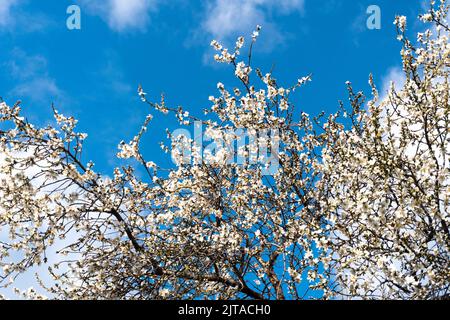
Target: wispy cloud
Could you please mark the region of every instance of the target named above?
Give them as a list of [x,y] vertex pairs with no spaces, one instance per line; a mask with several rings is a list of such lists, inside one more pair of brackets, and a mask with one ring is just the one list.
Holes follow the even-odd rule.
[[282,41],[283,35],[278,25],[274,22],[273,17],[274,14],[286,15],[296,13],[302,13],[304,9],[304,0],[250,0],[246,1],[236,0],[216,0],[211,3],[207,4],[201,28],[209,36],[222,41],[226,41],[243,34],[251,32],[258,24],[263,26],[266,32],[270,33],[270,38],[274,43],[278,43]]
[[358,5],[359,9],[359,13],[352,22],[350,28],[351,31],[354,36],[356,36],[365,31],[368,31],[367,24],[367,20],[368,16],[366,11],[367,7],[366,7],[361,4]]
[[58,86],[55,79],[50,76],[48,70],[48,63],[46,58],[41,55],[30,55],[21,49],[19,48],[14,48],[11,53],[12,59],[4,64],[15,86],[11,89],[10,94],[24,98],[29,97],[33,102],[49,104],[54,101],[59,101],[66,99],[65,94]]
[[2,0],[0,3],[0,27],[4,27],[11,23],[12,18],[12,14],[11,14],[13,7],[18,5],[19,1],[20,0]]
[[145,31],[150,22],[150,13],[156,9],[158,0],[107,0],[103,1],[89,0],[80,0],[80,4],[86,8],[88,13],[101,17],[108,25],[111,29],[117,32],[124,32],[134,30]]

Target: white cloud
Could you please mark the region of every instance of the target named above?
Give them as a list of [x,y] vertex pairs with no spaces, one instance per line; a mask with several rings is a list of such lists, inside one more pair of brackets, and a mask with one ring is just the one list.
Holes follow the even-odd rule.
[[146,29],[150,21],[150,12],[156,9],[157,0],[107,0],[103,1],[87,0],[80,0],[82,5],[87,9],[88,13],[99,16],[106,21],[109,27],[114,31],[121,32],[132,30],[140,30],[142,31]]
[[203,31],[207,33],[215,39],[224,41],[232,37],[236,37],[243,34],[248,34],[254,29],[256,25],[262,25],[265,31],[270,32],[270,38],[277,42],[283,38],[280,31],[271,18],[272,14],[279,14],[286,15],[294,13],[302,13],[304,9],[304,0],[249,0],[245,1],[237,0],[215,0],[214,2],[207,5],[205,16],[201,26]]
[[62,97],[62,92],[57,85],[54,79],[46,77],[37,77],[16,86],[12,91],[13,94],[22,97],[27,97],[31,98],[35,102],[39,102],[46,103],[50,104],[55,99]]
[[0,0],[0,32],[12,32],[16,34],[24,32],[36,32],[41,31],[49,27],[55,25],[55,21],[52,20],[45,14],[36,10],[32,13],[28,12],[25,8],[29,1],[21,0]]
[[30,55],[21,49],[15,48],[12,52],[13,58],[5,64],[9,74],[16,85],[11,89],[10,94],[25,98],[26,97],[30,98],[33,102],[50,104],[56,100],[60,100],[64,99],[65,94],[58,86],[56,80],[49,75],[47,68],[47,59],[41,55]]
[[131,85],[127,81],[122,67],[121,66],[120,56],[116,52],[112,51],[106,51],[104,59],[105,63],[102,67],[99,73],[95,74],[100,80],[106,90],[118,95],[130,95],[133,89]]

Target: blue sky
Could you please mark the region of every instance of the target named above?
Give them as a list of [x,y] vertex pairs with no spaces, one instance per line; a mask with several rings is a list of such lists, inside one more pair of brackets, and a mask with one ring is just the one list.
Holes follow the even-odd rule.
[[[400,44],[397,40],[393,21],[396,13],[408,16],[411,37],[424,26],[415,19],[421,11],[423,1],[403,0],[249,0],[245,1],[229,0],[192,1],[176,0],[0,0],[0,95],[9,105],[21,99],[25,114],[30,121],[43,125],[52,121],[51,102],[63,113],[79,118],[79,130],[90,134],[85,147],[84,160],[94,160],[98,171],[107,175],[120,163],[115,157],[120,140],[130,140],[139,129],[149,110],[140,100],[137,94],[138,84],[142,84],[150,100],[158,101],[161,93],[165,92],[167,104],[171,106],[181,105],[197,115],[202,115],[202,109],[209,106],[208,96],[217,94],[216,85],[219,81],[230,86],[236,83],[230,66],[215,64],[209,44],[213,38],[231,45],[239,35],[249,36],[258,23],[263,27],[254,51],[254,65],[266,72],[273,68],[275,78],[284,85],[294,84],[298,78],[313,73],[313,81],[296,93],[295,101],[299,109],[311,114],[336,111],[339,100],[347,100],[345,81],[351,81],[356,89],[369,93],[368,76],[372,72],[380,89],[390,80],[401,81]],[[162,153],[158,145],[159,141],[165,140],[165,128],[176,129],[179,125],[172,117],[152,112],[156,115],[144,142],[146,158],[166,166],[171,165],[169,156]],[[66,8],[74,3],[81,8],[81,30],[68,30],[66,26]],[[381,30],[370,30],[366,28],[367,7],[374,4],[381,8]],[[33,271],[14,283],[21,288],[32,286]]]
[[[114,159],[118,142],[133,138],[149,110],[137,97],[137,86],[141,83],[151,99],[158,101],[160,93],[165,92],[167,103],[172,106],[181,105],[199,116],[202,109],[209,106],[208,96],[216,94],[216,84],[220,81],[231,86],[234,82],[230,66],[214,64],[209,43],[214,38],[231,44],[240,35],[249,36],[257,23],[263,27],[254,52],[254,64],[266,72],[274,66],[274,75],[282,84],[291,85],[297,78],[313,73],[313,81],[296,94],[297,107],[312,115],[321,111],[334,112],[340,99],[346,100],[345,81],[350,80],[356,89],[370,92],[367,82],[369,73],[373,72],[377,84],[382,88],[386,81],[397,76],[401,61],[393,21],[396,14],[407,15],[409,22],[409,31],[411,35],[423,27],[415,18],[421,11],[421,1],[403,0],[361,0],[357,1],[339,0],[227,0],[196,1],[178,0],[41,0],[0,0],[0,96],[11,105],[20,98],[29,121],[45,124],[51,120],[51,102],[64,113],[72,115],[79,119],[79,129],[89,134],[85,151],[85,160],[92,159],[101,173],[109,174],[118,161]],[[170,116],[155,114],[156,118],[145,141],[147,158],[162,164],[168,163],[168,156],[161,152],[157,142],[165,139],[165,128],[176,129],[178,125]],[[81,7],[81,30],[68,30],[66,26],[66,8],[74,3]],[[367,6],[377,4],[381,9],[381,30],[370,30],[366,28]]]

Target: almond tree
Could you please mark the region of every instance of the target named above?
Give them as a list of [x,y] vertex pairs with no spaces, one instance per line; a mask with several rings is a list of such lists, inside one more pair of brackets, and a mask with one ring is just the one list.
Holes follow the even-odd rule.
[[[117,156],[124,160],[124,165],[114,169],[110,179],[95,172],[93,163],[82,161],[83,142],[88,136],[75,130],[76,120],[54,111],[57,126],[40,128],[32,125],[23,117],[20,105],[0,104],[0,224],[3,234],[0,244],[0,276],[5,286],[13,285],[15,278],[33,266],[48,262],[48,251],[53,246],[59,246],[57,262],[48,269],[55,283],[46,289],[56,298],[83,299],[170,299],[180,298],[299,299],[315,297],[410,298],[440,298],[448,295],[449,246],[448,177],[449,88],[448,84],[449,52],[446,0],[437,9],[433,0],[431,9],[421,20],[433,23],[433,28],[418,35],[417,45],[408,40],[405,33],[406,19],[398,16],[396,22],[403,45],[402,54],[406,84],[399,90],[392,86],[387,96],[380,99],[371,78],[374,98],[366,104],[362,93],[355,93],[349,83],[350,109],[330,116],[324,123],[295,108],[290,95],[311,79],[305,77],[292,87],[282,88],[271,74],[252,69],[252,50],[260,28],[252,34],[248,57],[240,58],[245,39],[240,37],[231,51],[214,41],[215,59],[232,67],[240,86],[228,88],[219,82],[218,96],[210,98],[211,106],[200,119],[182,109],[166,106],[163,96],[159,103],[151,102],[141,86],[137,91],[150,110],[174,114],[184,128],[204,127],[198,137],[167,132],[172,144],[161,148],[173,156],[176,167],[165,169],[146,159],[140,148],[153,117],[150,113],[137,135],[129,142],[120,142]],[[35,291],[28,291],[27,297],[41,298]]]
[[450,148],[450,89],[449,85],[450,51],[447,1],[441,1],[439,6],[432,0],[430,11],[420,17],[425,23],[431,23],[431,28],[417,35],[417,40],[411,41],[406,36],[406,18],[400,15],[395,21],[398,31],[398,39],[404,44],[401,52],[405,82],[402,88],[396,88],[393,83],[386,97],[380,98],[371,78],[370,83],[373,89],[373,99],[366,104],[362,93],[355,93],[349,83],[350,107],[346,112],[344,107],[340,119],[336,116],[332,117],[327,125],[329,141],[323,152],[323,179],[319,188],[324,190],[321,204],[332,226],[330,237],[332,244],[332,275],[334,291],[346,297],[378,298],[383,299],[434,299],[448,297],[450,293],[450,214],[450,168],[449,164]]
[[[251,52],[260,28],[252,34],[248,58],[239,60],[244,38],[239,38],[233,51],[226,50],[216,40],[211,43],[218,53],[215,57],[218,62],[231,65],[240,85],[229,90],[219,82],[219,96],[210,98],[211,104],[206,121],[192,116],[181,108],[169,108],[164,102],[154,103],[147,100],[144,90],[139,86],[138,94],[151,110],[174,114],[183,126],[189,127],[195,122],[204,127],[204,135],[216,142],[214,148],[198,145],[195,139],[168,133],[173,145],[162,149],[171,150],[177,167],[164,169],[147,160],[139,148],[153,115],[147,117],[140,131],[132,141],[119,143],[118,158],[134,160],[134,164],[115,168],[111,179],[97,174],[92,163],[82,161],[82,148],[86,135],[75,132],[76,119],[54,112],[58,127],[37,128],[23,118],[20,103],[11,107],[2,102],[0,112],[3,129],[0,133],[0,226],[10,235],[1,243],[0,258],[3,283],[8,286],[19,275],[33,266],[47,262],[47,250],[67,237],[73,240],[58,252],[62,259],[49,268],[55,283],[47,288],[53,297],[75,299],[146,299],[205,298],[300,299],[323,294],[327,289],[327,282],[320,264],[328,243],[312,192],[318,176],[318,139],[308,115],[297,110],[289,100],[290,95],[310,78],[306,77],[290,88],[280,87],[272,76],[256,70],[256,84],[252,83]],[[235,146],[243,133],[252,139],[248,142]],[[31,290],[27,295],[38,299],[38,294]],[[144,179],[138,172],[139,168],[145,172]],[[263,172],[272,169],[270,177]]]

